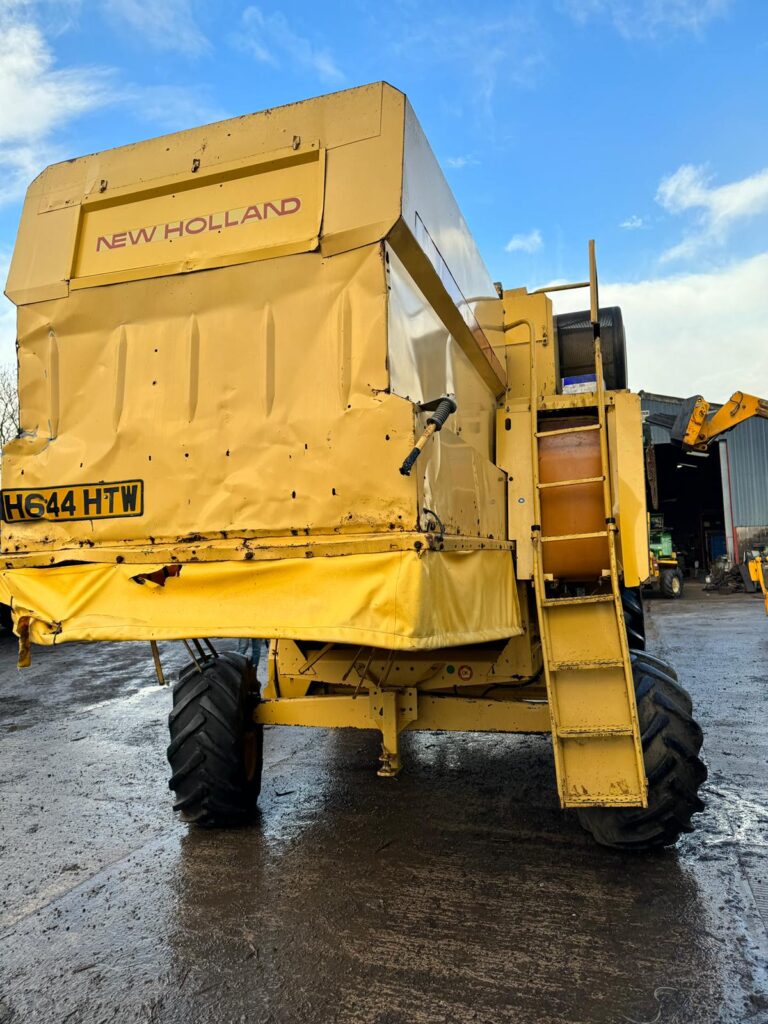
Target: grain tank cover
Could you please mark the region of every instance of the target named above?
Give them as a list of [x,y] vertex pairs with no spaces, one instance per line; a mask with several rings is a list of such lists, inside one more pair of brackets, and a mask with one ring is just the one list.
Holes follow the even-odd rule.
[[[0,588],[31,615],[33,637],[39,641],[213,635],[284,637],[426,647],[513,636],[519,629],[510,545],[506,540],[504,475],[494,464],[493,418],[506,375],[494,347],[502,343],[500,299],[422,131],[403,93],[379,83],[53,165],[32,183],[27,195],[6,291],[17,307],[22,433],[4,451]],[[420,406],[453,394],[459,408],[408,479],[397,472],[427,417]],[[488,615],[463,614],[445,595],[482,589]],[[182,568],[158,587],[155,574],[171,564]]]
[[478,361],[482,373],[495,385],[504,373],[490,346],[499,315],[481,327],[476,313],[479,302],[496,296],[492,282],[406,96],[384,83],[378,83],[67,161],[47,168],[29,187],[5,293],[17,306],[65,296],[84,288],[236,265],[296,253],[318,251],[327,257],[381,240],[397,229],[407,231],[434,269],[457,312],[492,368],[490,372]]

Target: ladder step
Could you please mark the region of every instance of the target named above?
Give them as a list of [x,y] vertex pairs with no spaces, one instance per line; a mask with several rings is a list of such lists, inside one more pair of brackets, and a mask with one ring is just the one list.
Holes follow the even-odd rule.
[[598,423],[582,426],[556,429],[551,431],[537,431],[535,435],[537,438],[544,437],[550,437],[567,434],[578,433],[588,431],[600,430],[602,426]]
[[597,532],[563,535],[540,536],[541,543],[549,542],[568,541],[587,539],[593,539],[607,537],[608,531],[597,531]]
[[595,660],[573,661],[559,661],[551,662],[549,666],[550,671],[589,670],[593,669],[624,668],[624,662],[621,660],[609,659],[599,659]]
[[593,595],[559,598],[543,598],[541,602],[542,606],[546,607],[555,606],[562,606],[601,603],[611,603],[615,600],[613,594],[602,594],[600,595]]
[[557,728],[557,734],[558,738],[565,739],[582,739],[605,738],[628,736],[634,736],[634,731],[630,728],[622,726],[608,726],[600,728]]
[[601,475],[587,478],[579,478],[556,481],[552,482],[540,483],[537,485],[540,490],[575,485],[595,483],[604,483],[605,477]]

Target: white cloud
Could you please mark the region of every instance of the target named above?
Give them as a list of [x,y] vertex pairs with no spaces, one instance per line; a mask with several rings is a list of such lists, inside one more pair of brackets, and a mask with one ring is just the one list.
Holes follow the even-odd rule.
[[768,212],[768,167],[746,178],[720,186],[714,186],[704,167],[683,164],[676,172],[661,181],[655,199],[664,209],[673,214],[679,214],[689,211],[697,211],[696,228],[680,243],[662,254],[662,263],[694,255],[704,246],[723,243],[733,224]]
[[462,169],[468,166],[474,166],[479,164],[479,160],[473,156],[469,155],[461,155],[463,156],[451,157],[446,158],[444,162],[449,167],[455,169]]
[[542,248],[543,242],[542,236],[539,229],[534,229],[526,234],[517,234],[512,237],[505,246],[505,252],[523,252],[531,254],[538,251]]
[[[174,86],[142,86],[119,83],[113,69],[88,66],[61,69],[56,67],[52,51],[38,22],[31,19],[60,8],[74,17],[79,9],[76,0],[49,0],[45,3],[35,3],[30,0],[0,0],[0,121],[0,205],[20,199],[32,180],[47,165],[72,155],[61,150],[57,141],[61,132],[70,122],[92,111],[119,104],[139,112],[144,120],[157,124],[163,130],[176,130],[222,118],[227,113],[201,99],[201,91]],[[192,38],[182,30],[181,38]]]
[[307,38],[297,33],[285,15],[280,12],[265,14],[258,6],[249,6],[242,13],[242,28],[233,39],[233,44],[259,61],[279,68],[285,63],[296,65],[315,74],[322,80],[331,84],[339,84],[345,80],[345,76],[336,63],[331,53],[325,48],[316,46]]
[[601,17],[610,20],[618,32],[626,38],[653,38],[665,33],[678,31],[699,34],[712,20],[724,16],[732,5],[733,0],[563,0],[562,4],[567,13],[577,21],[583,23],[595,17]]
[[[669,276],[632,283],[600,283],[601,306],[621,305],[626,329],[630,386],[635,390],[641,389],[685,397],[700,393],[710,400],[722,401],[737,389],[764,391],[768,375],[768,252],[708,273]],[[584,309],[588,302],[585,292],[561,292],[552,295],[556,313]]]
[[37,24],[19,19],[30,5],[13,3],[0,6],[0,34],[4,43],[0,52],[0,203],[20,198],[31,178],[56,157],[53,140],[56,132],[72,120],[111,101],[110,76],[104,69],[89,67],[56,70],[52,54]]
[[147,45],[158,51],[175,51],[191,57],[199,56],[210,50],[210,42],[199,27],[196,21],[191,0],[106,0],[105,7],[106,13],[136,33],[137,42],[142,46]]
[[643,218],[637,215],[632,215],[619,224],[620,228],[627,230],[636,230],[645,227],[645,222]]

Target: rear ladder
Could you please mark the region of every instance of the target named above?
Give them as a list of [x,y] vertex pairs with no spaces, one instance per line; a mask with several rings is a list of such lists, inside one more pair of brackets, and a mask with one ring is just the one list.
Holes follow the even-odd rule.
[[[647,806],[647,788],[632,672],[622,605],[616,547],[617,530],[611,487],[607,434],[606,403],[599,324],[599,308],[594,243],[590,241],[590,315],[594,330],[595,392],[597,423],[540,432],[539,411],[544,404],[537,393],[535,339],[531,338],[530,381],[534,516],[532,532],[534,579],[559,794],[563,806]],[[578,541],[606,538],[607,563],[602,570],[603,581],[611,587],[595,595],[568,597],[547,597],[543,558],[543,545],[559,541]],[[541,493],[549,488],[591,484],[602,483],[605,529],[595,532],[548,536],[541,533]],[[599,431],[600,475],[541,483],[539,437],[586,431]]]

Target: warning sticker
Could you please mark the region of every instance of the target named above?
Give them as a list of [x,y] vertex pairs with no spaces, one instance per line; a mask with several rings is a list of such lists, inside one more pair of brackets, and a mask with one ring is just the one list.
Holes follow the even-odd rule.
[[0,509],[3,521],[10,523],[28,521],[48,521],[61,522],[142,516],[144,511],[144,484],[142,480],[127,480],[33,489],[6,489],[0,492]]

